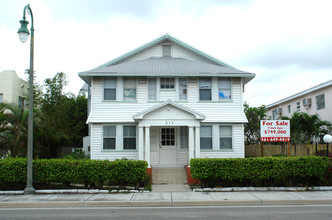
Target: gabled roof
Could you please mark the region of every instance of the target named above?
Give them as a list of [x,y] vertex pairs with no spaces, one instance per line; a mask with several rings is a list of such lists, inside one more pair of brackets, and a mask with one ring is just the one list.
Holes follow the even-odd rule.
[[[166,34],[132,51],[105,63],[89,71],[80,72],[78,75],[86,82],[90,84],[91,77],[96,76],[117,76],[121,75],[130,76],[189,76],[212,76],[235,77],[244,77],[244,84],[245,84],[255,77],[255,74],[239,70],[217,59],[202,52],[179,40],[167,34]],[[128,62],[123,62],[123,61],[163,42],[168,41],[178,45],[179,46],[202,58],[208,62],[189,60],[181,58],[163,57],[152,57],[148,59],[139,60]]]
[[310,88],[303,91],[290,96],[268,105],[265,107],[268,109],[272,107],[276,106],[289,101],[293,99],[295,99],[304,95],[306,95],[310,93],[326,87],[331,86],[332,86],[332,80],[328,80],[330,81],[325,82]]
[[175,102],[171,100],[168,100],[164,102],[154,106],[150,108],[138,113],[134,115],[133,114],[133,119],[136,120],[143,119],[146,114],[150,113],[159,109],[165,106],[170,105],[182,110],[189,113],[193,115],[199,120],[203,120],[207,117],[205,115],[189,108],[185,106]]

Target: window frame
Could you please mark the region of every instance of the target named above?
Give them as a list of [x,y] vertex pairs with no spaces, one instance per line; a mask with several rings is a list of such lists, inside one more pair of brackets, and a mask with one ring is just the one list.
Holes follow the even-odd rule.
[[[221,101],[231,101],[232,99],[232,78],[226,77],[228,78],[220,77],[218,79],[218,100]],[[229,82],[229,85],[226,85],[230,87],[229,88],[223,87],[219,83],[223,81],[225,81]],[[225,91],[229,91],[229,97],[225,96]],[[224,98],[221,97],[223,96]]]
[[301,109],[301,102],[296,102],[296,110],[299,112]]
[[288,114],[292,113],[291,112],[291,105],[286,106],[288,107]]
[[[148,101],[156,101],[157,99],[157,78],[148,78]],[[153,81],[151,80],[154,80],[154,88],[150,88],[151,84],[149,83]],[[150,98],[150,97],[152,91],[154,92],[153,95],[154,93],[154,98]]]
[[[116,147],[117,141],[116,135],[117,131],[116,133],[117,128],[116,130],[116,125],[104,125],[103,128],[103,145],[102,149],[105,150],[116,150]],[[107,127],[113,127],[115,132],[113,133],[115,133],[114,136],[105,136],[105,128]],[[114,149],[113,147],[111,148],[105,148],[105,139],[114,139]]]
[[[124,151],[133,150],[137,150],[137,126],[135,125],[123,125],[123,131],[122,135],[123,141],[123,149]],[[125,128],[127,127],[131,127],[135,128],[135,136],[125,135]],[[125,143],[126,143],[126,139],[135,139],[134,143],[135,148],[126,148]]]
[[[137,99],[137,79],[134,77],[125,77],[127,78],[123,78],[123,100],[126,101],[136,101]],[[135,97],[134,98],[130,98],[130,96],[126,96],[126,90],[134,90]],[[133,81],[134,85],[134,88],[131,88],[127,87],[126,89],[126,80],[128,85],[129,82],[127,81]]]
[[162,45],[162,57],[171,57],[172,55],[172,49],[171,45]]
[[[317,95],[316,98],[316,107],[317,105],[316,109],[318,110],[325,109],[325,94],[323,93],[324,94]],[[319,98],[322,97],[321,100],[322,98],[322,102],[319,102]]]
[[[210,77],[199,77],[199,101],[212,101],[212,78]],[[201,93],[204,91],[209,91],[209,99],[202,99],[203,94]],[[211,84],[207,87],[209,88],[202,87],[204,86],[200,84],[203,84],[203,80],[207,80],[211,81],[208,83]]]
[[164,77],[160,78],[160,89],[165,90],[174,90],[175,88],[175,78],[169,77]]
[[[219,128],[219,149],[222,150],[232,150],[233,148],[233,126],[231,125],[220,125]],[[231,146],[229,147],[231,148],[222,148],[221,143],[222,145],[222,139],[227,139],[225,138],[230,139]],[[230,130],[231,134],[229,135],[222,135],[221,132],[221,128],[224,127],[230,128]]]
[[189,128],[185,126],[180,126],[180,149],[188,149],[189,147]]
[[[186,101],[188,98],[188,79],[183,77],[179,77],[178,80],[178,84],[179,88],[178,97],[179,101]],[[183,86],[182,82],[180,81],[185,81],[185,86]]]
[[[200,127],[200,149],[203,150],[213,150],[213,126],[211,125],[204,125]],[[210,128],[211,132],[210,136],[203,136],[202,134],[203,128]],[[207,139],[211,140],[209,141],[211,144],[211,146],[205,147],[202,143],[202,139]]]
[[[107,76],[109,77],[104,77],[104,85],[103,100],[110,101],[116,101],[117,99],[117,78],[112,76]],[[105,95],[106,90],[114,90],[114,98],[108,98],[106,99]],[[106,81],[108,80],[113,80],[115,81],[114,86],[106,86]]]

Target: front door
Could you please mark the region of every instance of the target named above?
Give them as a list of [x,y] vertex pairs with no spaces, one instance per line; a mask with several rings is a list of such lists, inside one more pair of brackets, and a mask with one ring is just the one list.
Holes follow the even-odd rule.
[[160,165],[176,165],[176,139],[176,130],[175,128],[167,127],[165,128],[161,128],[161,130],[160,135],[161,133],[160,142],[160,149],[159,153],[160,157]]

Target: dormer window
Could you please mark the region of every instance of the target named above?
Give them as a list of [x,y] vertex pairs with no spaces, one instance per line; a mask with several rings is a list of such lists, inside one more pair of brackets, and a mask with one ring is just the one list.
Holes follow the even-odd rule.
[[162,56],[165,57],[171,57],[171,45],[162,45]]

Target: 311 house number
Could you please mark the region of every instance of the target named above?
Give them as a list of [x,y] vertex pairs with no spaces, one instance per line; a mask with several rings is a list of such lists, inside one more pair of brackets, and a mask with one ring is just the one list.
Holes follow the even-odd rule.
[[168,125],[173,125],[175,123],[172,121],[165,121],[165,124]]

